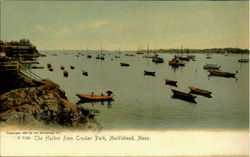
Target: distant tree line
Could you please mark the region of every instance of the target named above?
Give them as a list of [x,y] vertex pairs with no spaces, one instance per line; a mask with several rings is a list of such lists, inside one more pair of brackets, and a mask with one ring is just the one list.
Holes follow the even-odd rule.
[[[248,49],[232,48],[212,48],[208,49],[164,49],[152,50],[148,50],[148,52],[153,53],[151,52],[160,53],[226,53],[243,54],[249,54],[249,50]],[[147,52],[147,50],[142,51],[145,52]]]

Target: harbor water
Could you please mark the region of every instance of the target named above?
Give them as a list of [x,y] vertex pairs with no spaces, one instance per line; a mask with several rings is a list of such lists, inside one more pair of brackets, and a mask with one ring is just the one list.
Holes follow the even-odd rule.
[[[207,59],[205,54],[194,54],[196,57],[196,61],[189,60],[185,66],[174,69],[167,63],[176,54],[158,54],[164,59],[164,63],[156,64],[149,58],[142,58],[143,55],[127,56],[124,54],[133,52],[105,52],[105,60],[95,59],[99,52],[89,52],[77,50],[66,50],[62,51],[40,51],[48,56],[38,58],[39,66],[44,66],[44,69],[31,69],[33,72],[41,77],[50,79],[59,85],[66,93],[66,95],[70,101],[80,106],[97,111],[95,118],[104,130],[165,130],[218,129],[239,130],[248,128],[248,116],[249,110],[248,106],[249,102],[249,63],[239,63],[237,59],[241,59],[242,55],[232,54],[226,56],[223,54],[212,54],[211,59]],[[190,92],[188,86],[191,86],[211,91],[212,93],[212,98],[197,95],[196,103],[192,103],[174,98],[171,89],[175,89],[185,92]],[[75,94],[89,94],[93,92],[96,94],[106,94],[106,90],[111,90],[115,94],[114,101],[108,102],[84,103],[78,103],[79,99]],[[209,72],[203,69],[203,65],[208,63],[221,65],[221,71],[231,72],[235,73],[237,70],[236,78],[214,77],[209,77]],[[164,84],[166,79],[178,81],[177,87]],[[157,76],[150,76],[144,75],[144,70],[155,71]],[[60,66],[64,66],[68,73],[68,77],[64,77]],[[121,62],[131,64],[127,67],[119,66]],[[49,71],[47,67],[48,62],[52,65],[53,71]],[[82,75],[82,70],[88,71],[88,76]],[[87,58],[87,55],[92,55],[92,58]],[[248,55],[243,55],[243,58],[248,58]],[[71,65],[76,68],[70,69]],[[118,56],[121,58],[114,58]]]

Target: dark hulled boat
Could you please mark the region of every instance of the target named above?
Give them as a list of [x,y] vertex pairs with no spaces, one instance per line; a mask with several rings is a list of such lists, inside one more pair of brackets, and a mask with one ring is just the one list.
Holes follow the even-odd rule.
[[171,89],[174,95],[172,96],[175,98],[176,98],[190,102],[196,103],[194,99],[197,97],[189,93],[185,93],[177,90]]
[[210,75],[215,76],[228,77],[235,77],[236,73],[224,72],[212,70],[208,70],[210,73]]
[[86,76],[88,76],[88,72],[83,70],[82,69],[82,74]]
[[68,77],[68,71],[64,70],[66,71],[63,71],[63,75],[66,77]]
[[156,72],[148,71],[144,70],[144,75],[156,76],[155,75]]
[[182,62],[181,62],[177,59],[173,59],[169,61],[169,65],[176,67],[180,66],[184,66],[186,64]]
[[220,70],[218,69],[222,66],[215,64],[205,64],[203,67],[203,69],[207,69],[216,70]]
[[166,79],[165,80],[165,84],[172,85],[173,86],[177,86],[177,81]]
[[51,64],[48,63],[47,66],[47,68],[51,68],[52,67]]
[[159,63],[163,63],[164,62],[163,58],[155,57],[152,59],[152,62]]
[[60,69],[63,70],[66,68],[64,66],[60,66]]
[[245,63],[249,62],[249,59],[239,59],[238,62]]
[[181,60],[185,61],[189,61],[191,59],[188,57],[178,56],[178,59]]
[[136,56],[133,54],[125,54],[125,56]]
[[129,64],[127,63],[120,63],[121,66],[129,66]]
[[53,71],[53,68],[51,67],[47,69],[49,69],[49,71]]
[[201,95],[208,97],[211,97],[212,92],[205,90],[193,87],[189,86],[190,92],[191,93],[193,93]]

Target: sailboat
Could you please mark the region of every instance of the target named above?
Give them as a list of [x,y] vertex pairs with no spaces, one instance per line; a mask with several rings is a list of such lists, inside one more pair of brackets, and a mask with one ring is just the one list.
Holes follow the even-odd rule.
[[238,60],[238,62],[243,63],[248,63],[249,61],[248,57],[247,59],[244,59],[242,58],[243,54],[241,52],[241,59]]
[[229,51],[225,50],[224,56],[228,56],[228,52]]
[[136,54],[143,54],[142,49],[141,51],[140,46],[138,46],[138,49]]
[[87,55],[88,53],[87,58],[93,58],[91,57],[93,56],[89,55],[88,46],[87,49]]

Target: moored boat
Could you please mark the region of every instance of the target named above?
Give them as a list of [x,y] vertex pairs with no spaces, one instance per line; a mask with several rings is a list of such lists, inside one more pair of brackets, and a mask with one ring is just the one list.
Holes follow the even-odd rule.
[[249,62],[249,59],[239,59],[238,62],[245,63]]
[[190,92],[191,93],[193,93],[206,96],[209,97],[211,97],[212,92],[205,90],[193,87],[189,86]]
[[215,64],[205,64],[203,67],[203,69],[207,69],[220,70],[218,69],[222,66]]
[[76,68],[75,67],[71,65],[70,68],[72,69]]
[[208,70],[210,73],[210,75],[215,76],[229,77],[235,77],[236,73],[227,72],[223,72],[214,70]]
[[48,71],[53,71],[53,68],[51,67],[47,68],[50,70]]
[[88,72],[83,70],[82,69],[82,74],[86,76],[88,76]]
[[191,59],[189,57],[179,56],[178,55],[178,59],[181,60],[185,61],[189,61]]
[[90,101],[104,101],[113,100],[114,95],[115,96],[114,94],[102,95],[87,94],[76,94],[81,100]]
[[157,72],[155,72],[144,70],[144,75],[156,76],[155,75],[155,73]]
[[129,66],[129,64],[127,63],[120,63],[121,66]]
[[187,55],[188,58],[193,60],[193,58],[194,60],[196,56],[194,55]]
[[177,81],[166,79],[165,80],[165,84],[176,86],[177,86]]
[[68,77],[68,71],[64,70],[66,71],[63,71],[63,75],[66,77]]
[[66,68],[64,66],[60,66],[60,69],[63,70]]
[[174,95],[173,96],[174,98],[178,98],[183,100],[191,102],[196,103],[194,99],[197,97],[189,93],[185,93],[177,90],[171,89]]
[[159,63],[163,63],[164,62],[163,58],[155,57],[152,59],[152,62]]
[[125,56],[136,56],[133,54],[125,54]]
[[51,64],[48,63],[47,65],[47,69],[48,68],[52,67]]
[[181,62],[177,59],[173,58],[175,59],[173,59],[168,62],[169,64],[169,65],[177,67],[179,66],[183,66],[186,64],[182,62]]
[[87,58],[92,58],[92,56],[91,55],[87,55]]

